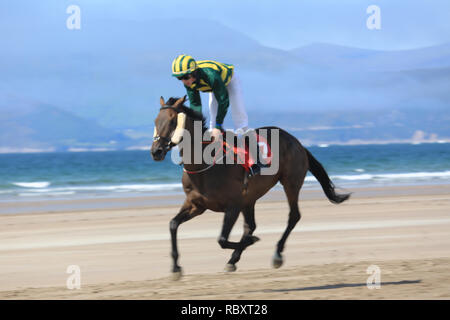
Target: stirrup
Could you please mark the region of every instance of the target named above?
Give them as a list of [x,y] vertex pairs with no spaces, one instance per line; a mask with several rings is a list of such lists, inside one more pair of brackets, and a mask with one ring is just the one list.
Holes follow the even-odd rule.
[[249,169],[249,173],[248,174],[249,178],[253,177],[260,174],[261,170],[261,165],[257,163],[253,164]]

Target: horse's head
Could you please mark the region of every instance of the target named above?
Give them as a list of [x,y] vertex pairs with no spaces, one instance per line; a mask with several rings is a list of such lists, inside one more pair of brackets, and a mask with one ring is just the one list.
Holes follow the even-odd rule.
[[171,98],[166,104],[162,96],[160,99],[161,106],[159,114],[155,120],[155,124],[153,140],[151,151],[152,156],[155,161],[160,161],[164,159],[166,154],[171,148],[179,143],[182,137],[186,119],[186,115],[183,111],[183,104],[186,99],[186,96],[176,100]]

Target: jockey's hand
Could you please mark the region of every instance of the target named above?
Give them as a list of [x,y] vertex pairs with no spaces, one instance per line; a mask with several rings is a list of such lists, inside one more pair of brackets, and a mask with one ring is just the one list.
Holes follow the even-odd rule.
[[211,141],[221,141],[222,139],[222,134],[221,130],[217,128],[213,128],[211,133],[211,137],[214,139]]

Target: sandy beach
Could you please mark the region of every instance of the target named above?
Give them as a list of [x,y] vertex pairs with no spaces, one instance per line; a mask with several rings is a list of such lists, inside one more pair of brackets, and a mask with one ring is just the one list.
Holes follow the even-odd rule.
[[[223,214],[209,211],[181,226],[179,230],[180,263],[185,274],[180,281],[172,281],[170,275],[171,263],[169,233],[169,221],[177,212],[183,196],[148,198],[72,200],[51,203],[33,202],[0,204],[0,227],[0,299],[450,299],[450,185],[355,189],[351,199],[340,205],[333,205],[326,199],[321,190],[302,190],[299,206],[303,217],[288,239],[284,254],[285,264],[279,269],[272,269],[271,260],[275,246],[287,223],[288,207],[282,192],[274,191],[256,205],[257,228],[254,234],[262,239],[244,252],[235,273],[225,273],[223,269],[232,251],[221,249],[216,241],[220,231]],[[81,273],[81,289],[67,289],[67,268],[72,265],[79,266]],[[374,265],[380,269],[381,289],[369,289],[366,284],[368,277],[367,268]],[[242,231],[242,219],[238,220],[232,234],[232,240],[238,241]],[[101,201],[111,203],[110,207],[96,205]],[[16,208],[21,208],[20,213],[13,213]]]

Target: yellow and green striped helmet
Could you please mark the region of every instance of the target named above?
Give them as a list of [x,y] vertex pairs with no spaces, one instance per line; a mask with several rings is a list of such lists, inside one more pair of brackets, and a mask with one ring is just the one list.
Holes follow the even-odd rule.
[[197,65],[195,61],[191,56],[182,54],[175,58],[172,64],[172,76],[177,77],[179,77],[192,72],[197,68]]

